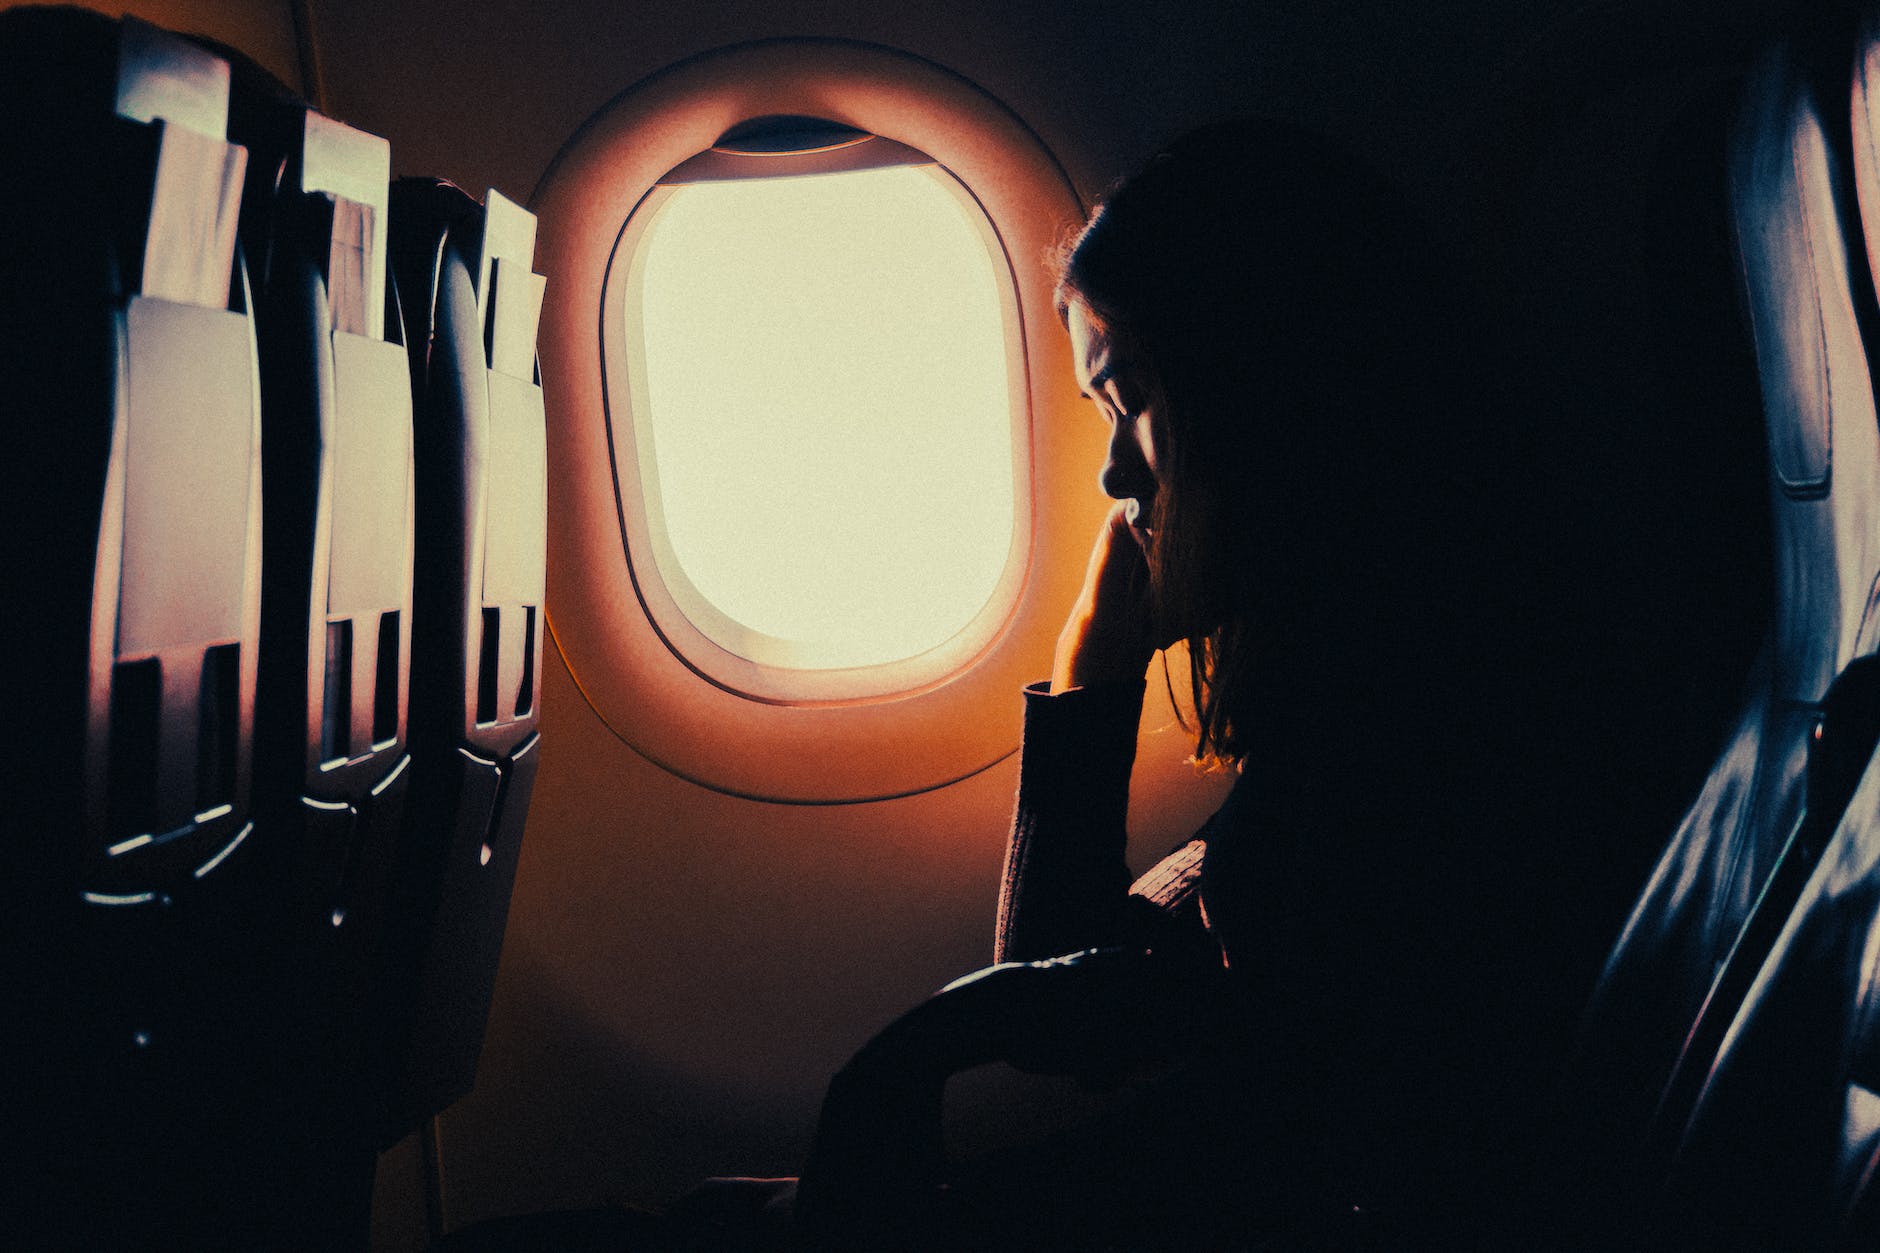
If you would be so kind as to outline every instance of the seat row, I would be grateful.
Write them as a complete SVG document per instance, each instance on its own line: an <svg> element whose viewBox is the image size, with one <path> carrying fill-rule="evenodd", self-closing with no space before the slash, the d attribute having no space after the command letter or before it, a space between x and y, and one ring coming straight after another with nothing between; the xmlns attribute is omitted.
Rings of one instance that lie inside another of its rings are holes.
<svg viewBox="0 0 1880 1253"><path fill-rule="evenodd" d="M0 395L5 395L10 574L32 658L19 683L18 867L9 945L24 1003L28 1245L162 1247L362 1246L375 1154L468 1090L474 1076L538 752L546 498L543 408L533 349L544 281L532 272L534 217L492 191L482 204L439 180L392 180L388 143L322 115L233 51L72 9L0 14L0 250Z"/></svg>

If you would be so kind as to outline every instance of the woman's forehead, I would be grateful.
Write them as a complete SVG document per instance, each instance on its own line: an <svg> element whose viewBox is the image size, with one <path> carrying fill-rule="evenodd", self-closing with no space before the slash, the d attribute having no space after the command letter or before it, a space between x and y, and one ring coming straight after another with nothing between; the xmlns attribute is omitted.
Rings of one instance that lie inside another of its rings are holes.
<svg viewBox="0 0 1880 1253"><path fill-rule="evenodd" d="M1115 346L1108 329L1082 302L1074 299L1068 304L1067 325L1080 384L1088 393L1100 388L1114 369Z"/></svg>
<svg viewBox="0 0 1880 1253"><path fill-rule="evenodd" d="M1155 375L1148 357L1129 334L1073 298L1067 306L1067 320L1078 379L1085 394L1093 396L1113 381L1131 392L1153 387Z"/></svg>

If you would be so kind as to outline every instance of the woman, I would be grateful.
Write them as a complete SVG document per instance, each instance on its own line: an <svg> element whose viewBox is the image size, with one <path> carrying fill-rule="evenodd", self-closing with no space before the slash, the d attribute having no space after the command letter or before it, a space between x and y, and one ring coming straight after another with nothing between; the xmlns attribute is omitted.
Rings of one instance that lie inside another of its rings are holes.
<svg viewBox="0 0 1880 1253"><path fill-rule="evenodd" d="M1506 563L1488 537L1491 445L1459 383L1454 322L1437 296L1444 276L1397 203L1359 167L1296 130L1267 123L1216 126L1184 137L1114 191L1064 252L1059 297L1079 382L1111 430L1101 488L1116 501L1095 541L1082 592L1059 639L1051 681L1028 690L1019 798L999 910L996 966L954 984L879 1035L833 1082L796 1211L824 1244L985 1248L1297 1247L1315 1242L1454 1247L1484 1222L1488 1165L1512 1142L1513 1115L1548 1073L1599 942L1572 925L1573 851L1525 843L1516 783L1531 774L1512 726ZM1195 839L1131 885L1123 860L1127 788L1144 683L1155 650L1185 640L1199 759L1240 771L1227 802ZM988 1164L947 1166L937 1119L946 1074L991 1060L1100 1080L1162 1067L1164 1076L1101 1126Z"/></svg>
<svg viewBox="0 0 1880 1253"><path fill-rule="evenodd" d="M863 1249L1456 1248L1478 1240L1487 1176L1560 1041L1603 936L1572 944L1573 844L1523 838L1537 829L1511 802L1523 765L1505 675L1507 571L1475 520L1506 516L1484 497L1491 446L1458 384L1455 324L1437 297L1443 276L1383 186L1314 138L1274 123L1241 123L1191 133L1114 191L1063 253L1059 299L1080 384L1110 428L1101 488L1116 501L1095 539L1083 588L1059 639L1050 681L1027 690L1018 804L997 918L996 965L954 983L880 1032L832 1081L802 1181L715 1180L683 1200L653 1239L657 1247ZM1157 649L1186 645L1198 759L1240 772L1227 801L1197 836L1133 884L1123 861L1127 789L1146 674ZM990 1061L1131 1090L1096 1124L980 1162L947 1162L939 1116L948 1076Z"/></svg>

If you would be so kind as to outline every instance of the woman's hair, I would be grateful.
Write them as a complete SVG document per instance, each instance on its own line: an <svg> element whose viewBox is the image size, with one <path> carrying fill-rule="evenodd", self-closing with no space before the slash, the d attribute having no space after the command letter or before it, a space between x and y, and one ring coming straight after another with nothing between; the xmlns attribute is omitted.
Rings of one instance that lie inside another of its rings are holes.
<svg viewBox="0 0 1880 1253"><path fill-rule="evenodd" d="M1154 374L1162 399L1160 490L1153 501L1148 560L1155 613L1187 637L1199 759L1238 761L1254 750L1255 708L1269 701L1290 670L1304 665L1326 622L1389 562L1378 547L1393 490L1390 462L1413 449L1405 407L1420 334L1405 211L1381 181L1323 140L1278 122L1235 122L1195 130L1156 155L1140 172L1117 185L1060 253L1059 311L1075 301L1110 335L1126 340Z"/></svg>

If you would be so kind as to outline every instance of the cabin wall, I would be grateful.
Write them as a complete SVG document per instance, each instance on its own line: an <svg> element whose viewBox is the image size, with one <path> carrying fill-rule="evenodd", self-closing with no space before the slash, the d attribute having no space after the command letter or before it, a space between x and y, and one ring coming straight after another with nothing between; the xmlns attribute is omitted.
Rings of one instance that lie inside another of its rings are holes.
<svg viewBox="0 0 1880 1253"><path fill-rule="evenodd" d="M245 52L291 87L305 94L300 44L294 16L295 0L70 0L76 6L113 16L130 15L174 31L204 35ZM0 10L15 8L45 0L0 0Z"/></svg>
<svg viewBox="0 0 1880 1253"><path fill-rule="evenodd" d="M799 1169L826 1077L883 1022L952 977L986 962L1016 760L934 793L862 806L774 806L715 794L665 773L612 735L553 656L544 686L543 759L515 893L495 1008L476 1092L442 1117L439 1133L446 1220L453 1227L495 1214L613 1202L659 1206L705 1174L788 1174ZM526 199L565 141L614 95L659 69L718 46L778 36L829 36L877 43L923 56L989 90L1038 133L1088 202L1166 139L1204 121L1248 112L1291 116L1348 139L1440 210L1451 191L1440 175L1473 122L1470 84L1536 29L1549 10L1478 0L1426 12L1360 3L1195 4L1172 15L1153 6L1042 0L941 0L912 6L829 0L595 4L588 0L314 1L311 21L330 113L391 140L396 173L443 174L479 194L488 185ZM1184 737L1153 685L1132 810L1134 859L1142 865L1191 832L1217 801L1228 780L1195 778ZM1002 1101L1061 1110L1076 1100L1047 1086L981 1075L955 1087L960 1138L992 1138ZM381 1170L379 1247L418 1247L423 1235L416 1147L407 1142Z"/></svg>
<svg viewBox="0 0 1880 1253"><path fill-rule="evenodd" d="M831 37L877 43L919 55L961 74L1007 104L1043 138L1087 196L1092 196L1187 127L1241 113L1290 116L1346 138L1398 176L1420 185L1445 164L1463 125L1488 101L1496 67L1567 6L1559 1L1519 6L1472 0L1425 6L1381 6L1361 0L1155 6L1119 0L941 0L912 6L860 0L708 0L695 4L577 0L399 0L309 0L330 113L392 140L396 171L441 175L477 189L490 185L526 198L563 142L613 96L651 73L709 49L771 37Z"/></svg>

